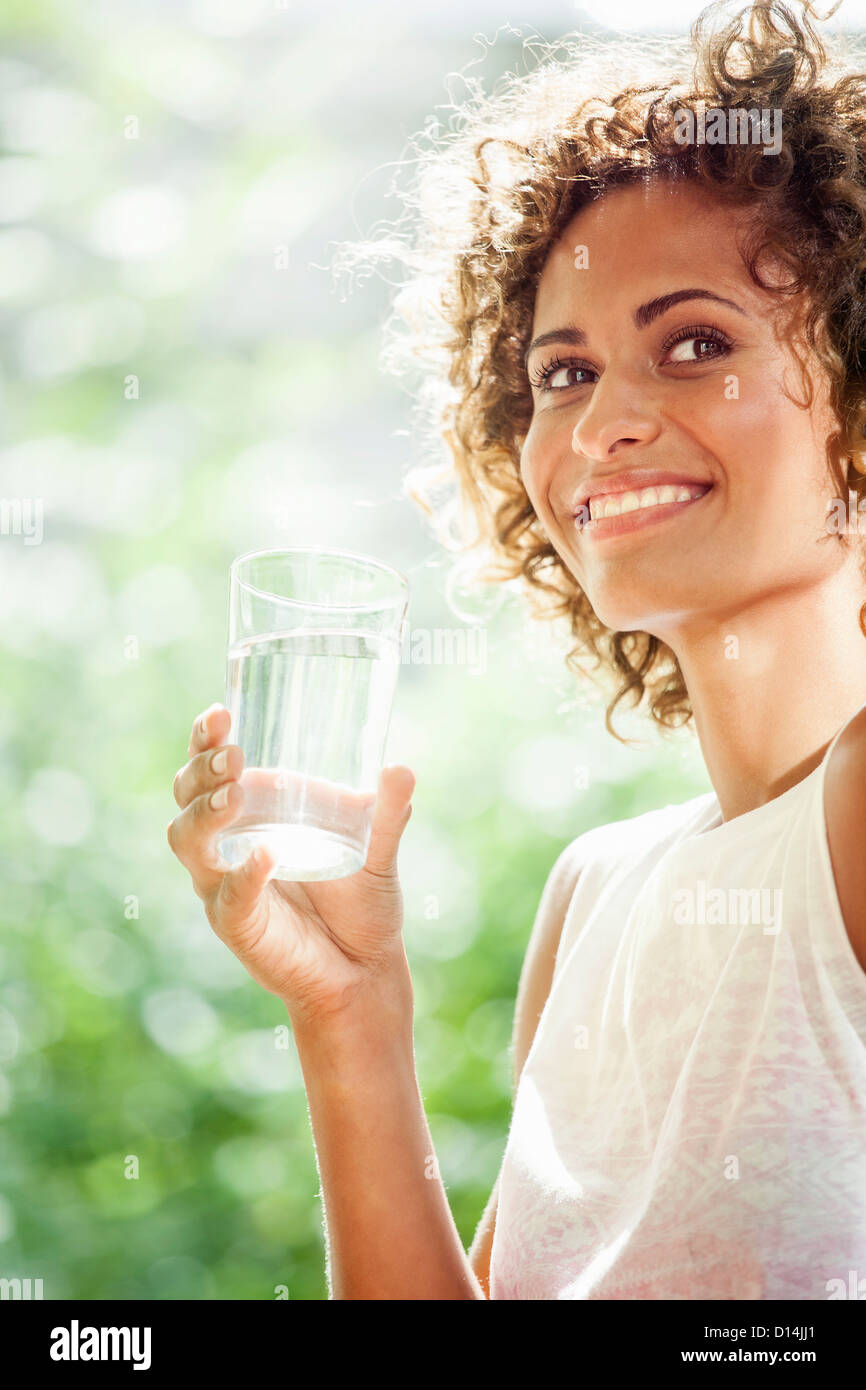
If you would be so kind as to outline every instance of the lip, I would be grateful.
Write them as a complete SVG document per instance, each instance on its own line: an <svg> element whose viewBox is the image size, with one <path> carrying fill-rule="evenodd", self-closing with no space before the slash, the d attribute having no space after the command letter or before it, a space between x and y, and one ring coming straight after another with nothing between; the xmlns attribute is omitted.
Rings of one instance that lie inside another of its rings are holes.
<svg viewBox="0 0 866 1390"><path fill-rule="evenodd" d="M686 501L661 504L616 515L587 521L581 526L575 517L575 529L581 538L593 540L618 536L661 523L701 504L713 493L715 487L711 484L701 486L706 486L706 491L696 498ZM603 494L589 494L594 497Z"/></svg>
<svg viewBox="0 0 866 1390"><path fill-rule="evenodd" d="M602 475L586 479L574 497L571 515L576 516L581 509L587 506L590 498L617 494L633 490L638 491L652 486L677 485L700 486L712 486L707 480L683 473L646 468L623 471L606 477Z"/></svg>

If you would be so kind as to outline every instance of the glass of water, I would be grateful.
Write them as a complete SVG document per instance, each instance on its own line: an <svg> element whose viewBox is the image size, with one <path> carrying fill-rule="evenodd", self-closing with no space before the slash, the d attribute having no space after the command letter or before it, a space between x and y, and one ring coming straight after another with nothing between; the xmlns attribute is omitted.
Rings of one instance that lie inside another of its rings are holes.
<svg viewBox="0 0 866 1390"><path fill-rule="evenodd" d="M295 548L247 553L234 560L231 570L226 704L232 717L229 740L241 746L246 763L240 779L246 798L242 815L218 837L220 855L233 867L243 862L257 845L265 844L277 862L272 877L290 881L335 879L357 872L366 863L375 801L399 667L409 588L406 576L373 558L338 550Z"/></svg>

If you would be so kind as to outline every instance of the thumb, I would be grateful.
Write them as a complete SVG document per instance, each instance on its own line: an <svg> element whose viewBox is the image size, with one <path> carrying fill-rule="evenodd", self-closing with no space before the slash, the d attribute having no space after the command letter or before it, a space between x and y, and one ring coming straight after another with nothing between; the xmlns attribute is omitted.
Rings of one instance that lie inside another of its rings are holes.
<svg viewBox="0 0 866 1390"><path fill-rule="evenodd" d="M224 874L217 896L220 922L218 933L223 941L233 949L249 927L254 917L274 864L273 854L266 845L258 845L244 862Z"/></svg>
<svg viewBox="0 0 866 1390"><path fill-rule="evenodd" d="M378 875L390 875L396 871L396 860L400 839L412 812L411 799L415 786L415 776L407 766L394 765L382 768L374 810L369 847L364 869Z"/></svg>

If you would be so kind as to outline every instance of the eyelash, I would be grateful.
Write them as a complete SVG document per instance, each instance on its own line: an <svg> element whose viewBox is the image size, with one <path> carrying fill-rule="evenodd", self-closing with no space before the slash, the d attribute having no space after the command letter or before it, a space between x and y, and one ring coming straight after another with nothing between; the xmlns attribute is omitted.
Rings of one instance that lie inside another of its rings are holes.
<svg viewBox="0 0 866 1390"><path fill-rule="evenodd" d="M731 339L720 330L710 326L692 326L681 329L664 343L662 351L667 352L679 342L693 340L714 342L722 350L694 361L711 360L730 351L733 345ZM555 372L563 368L571 368L584 371L592 371L592 368L575 359L556 357L543 363L530 378L530 384L538 389L557 391L569 388L548 388L546 383ZM575 383L575 385L584 385L588 383Z"/></svg>

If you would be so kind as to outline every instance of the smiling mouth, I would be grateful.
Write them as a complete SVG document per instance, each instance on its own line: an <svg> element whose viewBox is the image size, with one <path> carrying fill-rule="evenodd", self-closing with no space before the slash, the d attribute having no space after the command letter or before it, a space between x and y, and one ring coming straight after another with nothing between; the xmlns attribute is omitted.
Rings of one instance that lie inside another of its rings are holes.
<svg viewBox="0 0 866 1390"><path fill-rule="evenodd" d="M575 529L582 535L614 535L632 531L676 515L698 502L712 490L712 484L667 484L638 490L593 496L579 508L574 518Z"/></svg>

